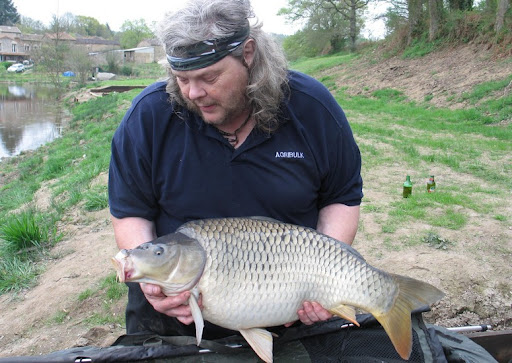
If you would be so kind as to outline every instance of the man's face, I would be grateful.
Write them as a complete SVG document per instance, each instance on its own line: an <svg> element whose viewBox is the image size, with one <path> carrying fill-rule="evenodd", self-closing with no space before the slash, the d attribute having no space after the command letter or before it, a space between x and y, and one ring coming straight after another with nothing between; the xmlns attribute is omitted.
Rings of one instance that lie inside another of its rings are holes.
<svg viewBox="0 0 512 363"><path fill-rule="evenodd" d="M247 107L246 89L248 82L248 70L239 60L231 56L227 56L214 64L204 68L188 71L173 71L183 97L186 102L189 109L200 114L205 122L215 125L228 125L243 112Z"/></svg>

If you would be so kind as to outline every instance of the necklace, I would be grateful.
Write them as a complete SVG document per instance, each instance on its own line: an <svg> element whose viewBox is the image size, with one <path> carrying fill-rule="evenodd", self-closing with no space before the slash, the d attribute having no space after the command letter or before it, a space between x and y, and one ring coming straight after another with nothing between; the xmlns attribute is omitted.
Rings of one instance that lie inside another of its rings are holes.
<svg viewBox="0 0 512 363"><path fill-rule="evenodd" d="M227 139L230 144L234 147L238 144L239 140L238 139L238 133L248 122L251 117L252 113L251 111L246 119L239 128L238 128L233 132L232 133L223 131L224 130L217 129L220 134Z"/></svg>

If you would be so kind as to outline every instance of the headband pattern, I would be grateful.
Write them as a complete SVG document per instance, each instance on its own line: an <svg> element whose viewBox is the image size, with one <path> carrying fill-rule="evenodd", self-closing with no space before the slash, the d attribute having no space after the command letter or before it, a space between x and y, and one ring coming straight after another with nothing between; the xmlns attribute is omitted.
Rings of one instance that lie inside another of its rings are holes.
<svg viewBox="0 0 512 363"><path fill-rule="evenodd" d="M221 60L235 50L248 38L250 31L249 25L236 32L231 36L219 39L212 39L206 40L190 45L176 48L173 53L176 55L171 55L167 54L167 59L170 64L172 69L178 71L185 71L203 68L211 65Z"/></svg>

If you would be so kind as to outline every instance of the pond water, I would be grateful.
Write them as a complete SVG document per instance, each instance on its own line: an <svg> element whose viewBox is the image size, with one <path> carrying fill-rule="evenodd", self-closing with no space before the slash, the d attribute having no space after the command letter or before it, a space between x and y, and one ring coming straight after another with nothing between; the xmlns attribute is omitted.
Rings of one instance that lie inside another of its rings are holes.
<svg viewBox="0 0 512 363"><path fill-rule="evenodd" d="M55 90L52 86L46 85L25 84L21 85L0 83L0 158L8 157L17 155L24 151L33 150L46 143L50 142L61 135L63 127L63 111L55 97Z"/></svg>

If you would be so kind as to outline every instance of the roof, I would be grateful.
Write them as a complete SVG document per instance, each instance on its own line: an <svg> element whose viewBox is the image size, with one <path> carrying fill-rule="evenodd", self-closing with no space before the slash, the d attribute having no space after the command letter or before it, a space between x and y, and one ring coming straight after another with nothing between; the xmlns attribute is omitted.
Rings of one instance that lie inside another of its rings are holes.
<svg viewBox="0 0 512 363"><path fill-rule="evenodd" d="M0 32L3 33L16 33L21 34L21 31L15 26L10 26L0 25Z"/></svg>
<svg viewBox="0 0 512 363"><path fill-rule="evenodd" d="M75 39L77 44L94 44L115 45L120 45L119 41L105 39L101 37L97 36L93 36L89 37L85 36L81 36L77 35Z"/></svg>
<svg viewBox="0 0 512 363"><path fill-rule="evenodd" d="M66 40L69 41L76 41L76 38L65 32L62 32L58 33L47 33L43 36L52 39Z"/></svg>
<svg viewBox="0 0 512 363"><path fill-rule="evenodd" d="M21 37L22 40L33 41L42 41L44 35L38 34L22 34Z"/></svg>
<svg viewBox="0 0 512 363"><path fill-rule="evenodd" d="M138 47L157 46L161 46L162 44L158 38L154 38L150 39L146 39L139 42Z"/></svg>

